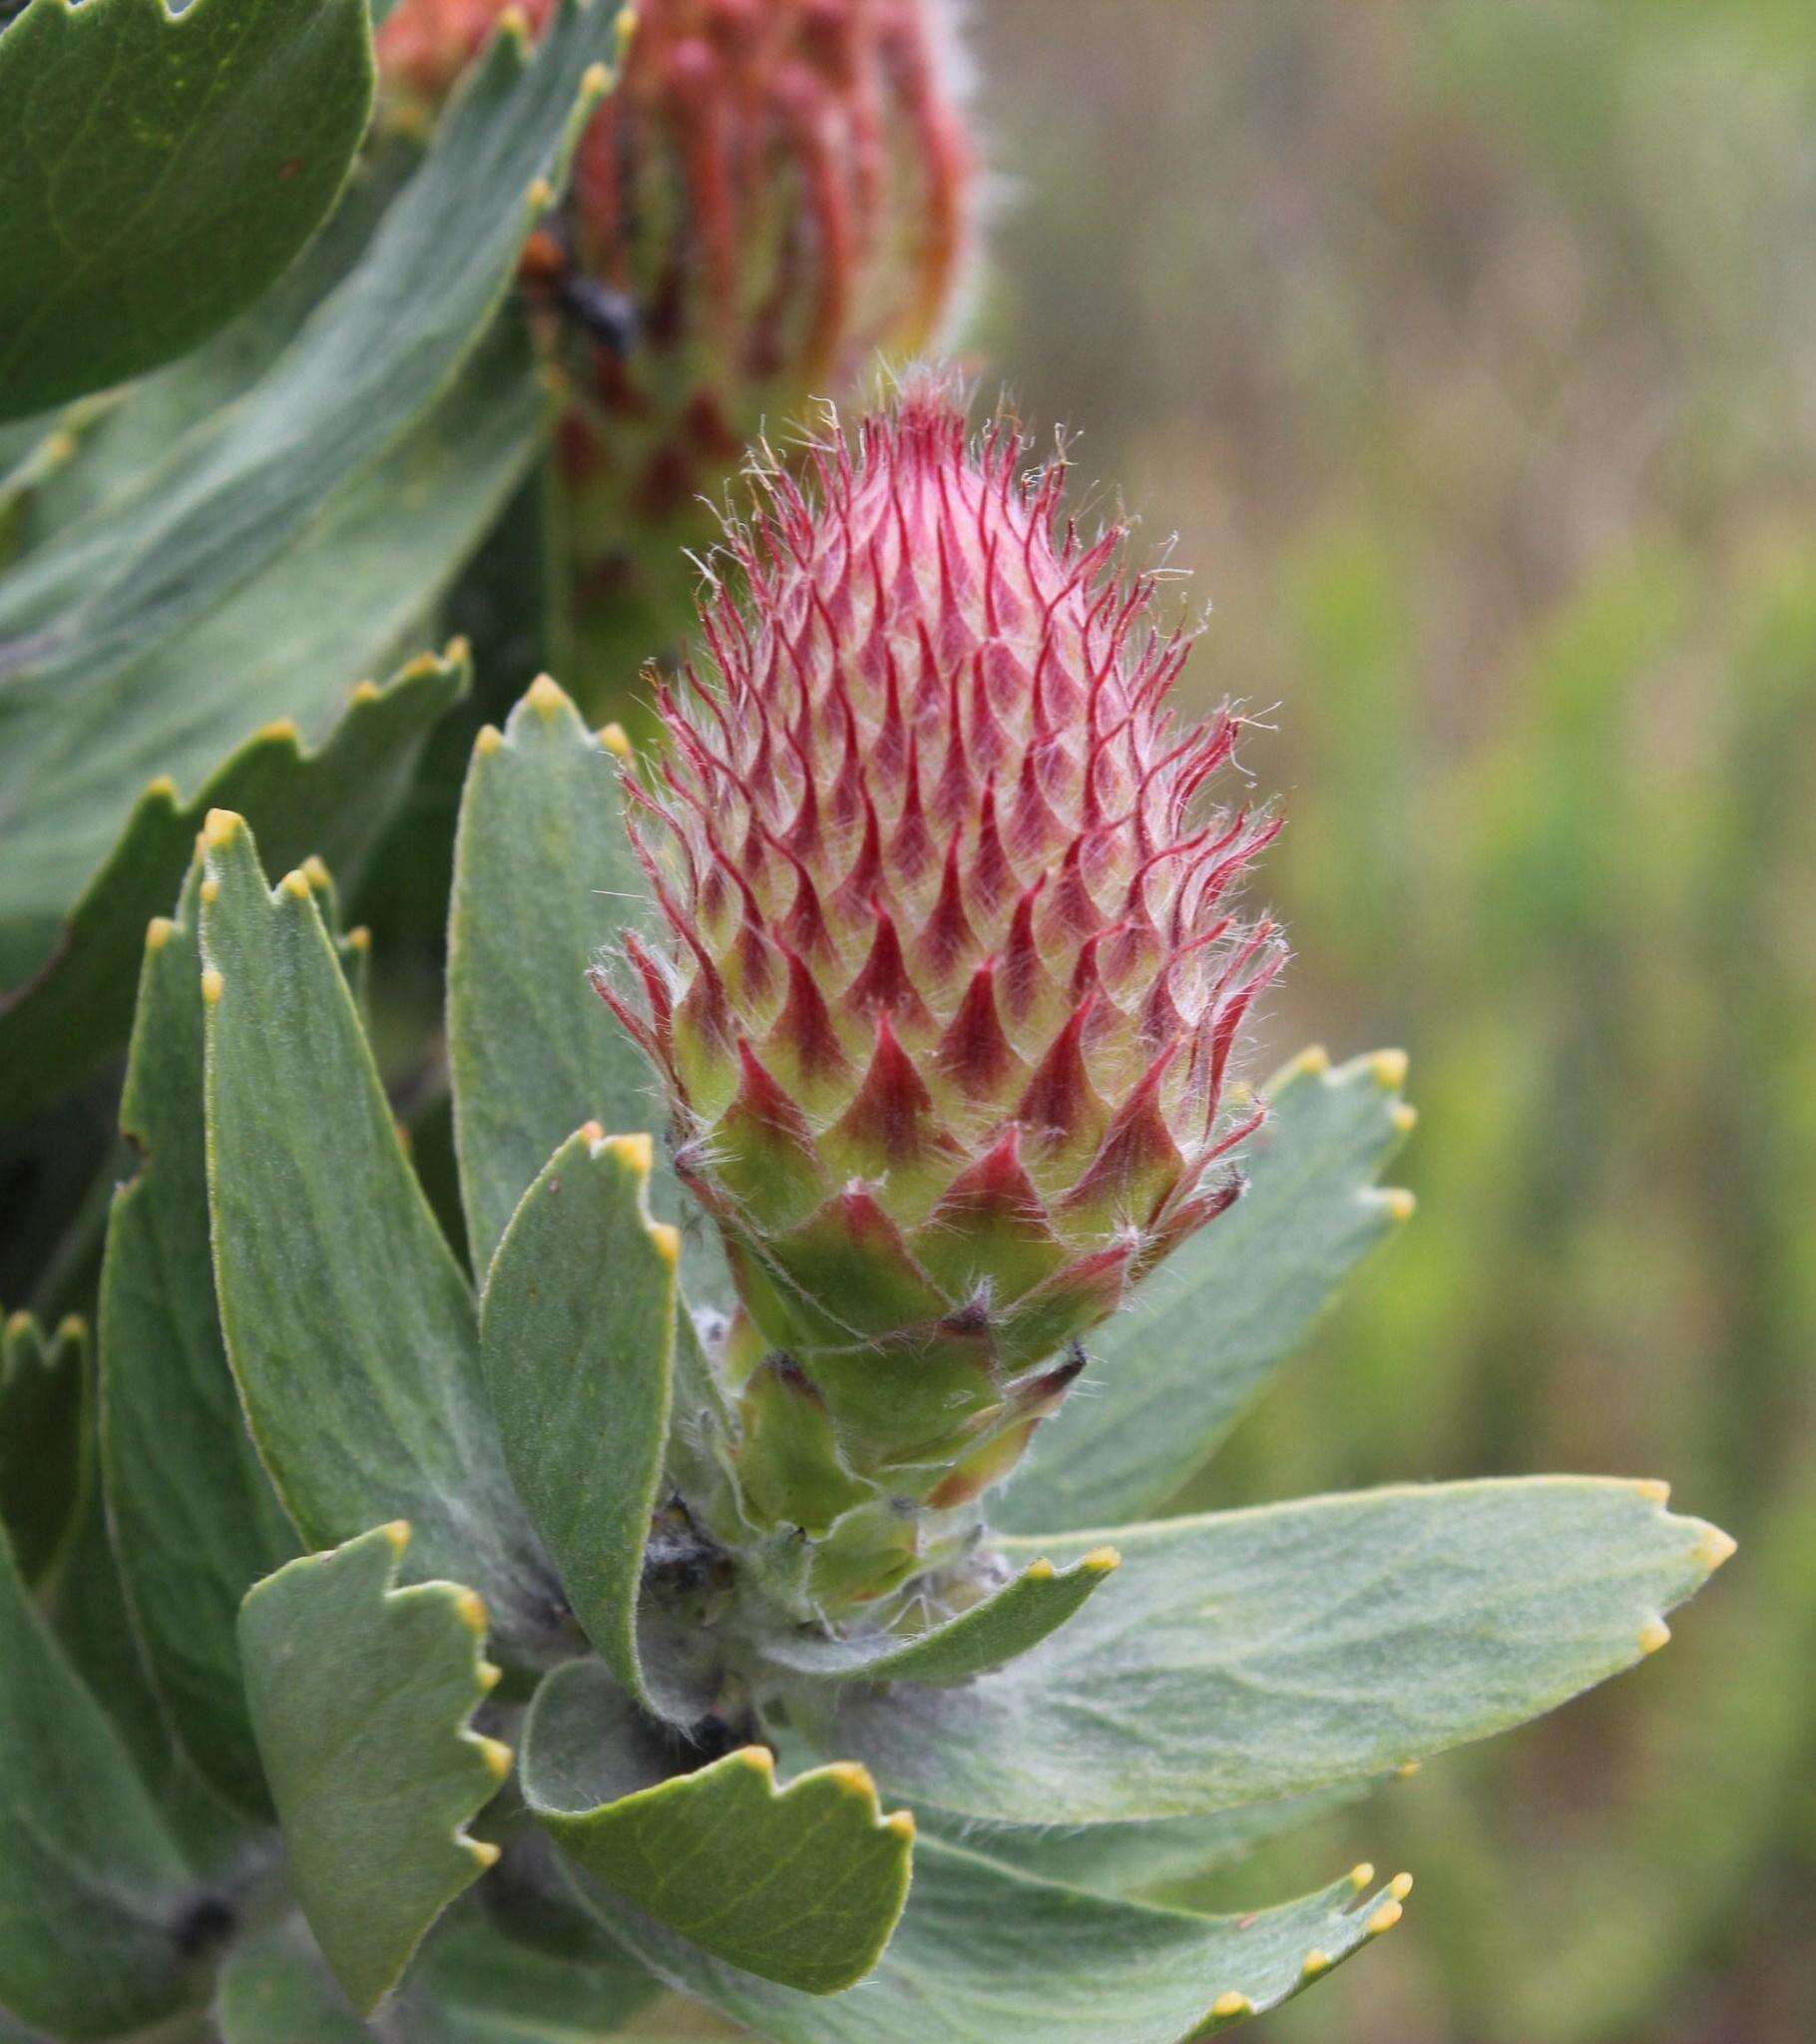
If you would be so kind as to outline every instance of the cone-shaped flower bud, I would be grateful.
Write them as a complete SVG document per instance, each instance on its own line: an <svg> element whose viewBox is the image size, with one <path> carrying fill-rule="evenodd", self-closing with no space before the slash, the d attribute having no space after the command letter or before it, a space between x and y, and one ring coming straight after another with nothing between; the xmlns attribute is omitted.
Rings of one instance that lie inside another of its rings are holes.
<svg viewBox="0 0 1816 2044"><path fill-rule="evenodd" d="M1184 724L1166 702L1188 641L1155 625L1152 581L1118 574L1119 533L1089 544L1059 516L1060 469L1023 473L1024 442L1000 424L972 443L948 389L923 382L859 433L815 448L806 490L784 473L764 477L755 522L729 539L739 588L717 588L700 615L709 662L663 704L671 745L658 774L630 782L636 833L670 929L666 957L637 944L600 987L661 1069L674 1107L680 1169L724 1236L744 1311L731 1366L754 1370L783 1355L798 1396L810 1391L844 1468L921 1502L956 1506L1002 1475L1077 1373L1074 1343L1119 1306L1131 1285L1235 1197L1232 1157L1252 1110L1225 1111L1227 1072L1245 1016L1284 956L1272 925L1239 922L1231 905L1238 876L1277 828L1267 815L1215 807L1210 786L1237 736L1230 714Z"/></svg>
<svg viewBox="0 0 1816 2044"><path fill-rule="evenodd" d="M926 346L950 304L966 251L972 152L949 85L943 0L642 0L620 82L582 140L570 205L526 251L524 288L566 373L570 397L561 440L581 594L582 653L590 666L614 660L628 675L675 637L688 610L692 572L682 551L713 536L700 496L715 496L767 419L796 417L810 399L846 387L878 353L904 359ZM505 0L402 0L378 37L386 74L407 93L439 98L503 12ZM537 0L524 11L540 26L555 0Z"/></svg>

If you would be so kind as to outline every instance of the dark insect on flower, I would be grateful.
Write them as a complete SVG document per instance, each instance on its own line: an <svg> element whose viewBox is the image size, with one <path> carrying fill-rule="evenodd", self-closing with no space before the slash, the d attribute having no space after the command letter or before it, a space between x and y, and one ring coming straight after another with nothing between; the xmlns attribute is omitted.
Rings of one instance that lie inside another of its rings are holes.
<svg viewBox="0 0 1816 2044"><path fill-rule="evenodd" d="M532 306L552 313L593 346L620 360L630 355L640 340L642 325L638 309L631 295L581 271L575 264L570 238L564 227L540 229L529 238L519 262L519 288Z"/></svg>

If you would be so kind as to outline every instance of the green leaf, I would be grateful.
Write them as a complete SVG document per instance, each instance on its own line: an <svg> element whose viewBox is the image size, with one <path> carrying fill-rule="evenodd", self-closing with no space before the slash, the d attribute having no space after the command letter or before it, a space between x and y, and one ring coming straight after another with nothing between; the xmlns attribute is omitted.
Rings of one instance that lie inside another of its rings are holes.
<svg viewBox="0 0 1816 2044"><path fill-rule="evenodd" d="M475 1269L483 1275L519 1202L558 1144L589 1119L615 1131L657 1128L666 1120L646 1060L587 981L590 962L627 925L641 920L649 892L626 835L619 784L621 735L595 736L557 685L545 678L515 707L502 733L489 728L478 737L462 802L449 933L448 996L449 1055L464 1198ZM678 1219L681 1196L665 1163L658 1175L655 1209L663 1219Z"/></svg>
<svg viewBox="0 0 1816 2044"><path fill-rule="evenodd" d="M645 1548L661 1482L671 1409L679 1235L667 1224L651 1223L647 1203L653 1147L649 1136L606 1136L595 1123L563 1143L524 1197L492 1262L481 1309L480 1356L508 1467L583 1628L627 1691L654 1709L639 1656L637 1618Z"/></svg>
<svg viewBox="0 0 1816 2044"><path fill-rule="evenodd" d="M392 1588L409 1533L401 1523L375 1529L326 1554L294 1560L247 1593L239 1625L247 1700L285 1839L289 1869L301 1907L336 1979L364 2014L395 1986L421 1939L443 1909L497 1857L497 1849L460 1832L497 1789L511 1763L510 1750L465 1728L497 1677L480 1656L485 1611L473 1593L446 1581Z"/></svg>
<svg viewBox="0 0 1816 2044"><path fill-rule="evenodd" d="M1193 1814L1349 1782L1512 1727L1630 1665L1665 1637L1659 1614L1692 1595L1732 1545L1711 1526L1665 1512L1654 1487L1607 1479L1543 1478L1389 1489L1119 1529L1124 1565L1111 1589L1028 1657L963 1689L866 1691L821 1685L790 1692L790 1716L821 1750L854 1753L894 1791L1005 1823L1087 1823ZM1081 1552L1093 1536L1006 1543L1006 1554Z"/></svg>
<svg viewBox="0 0 1816 2044"><path fill-rule="evenodd" d="M158 2021L195 1999L194 1955L186 1951L195 1899L184 1860L112 1725L71 1668L24 1589L8 1543L0 1538L0 1749L7 1763L0 1773L0 2005L23 2021L71 2039L109 2037Z"/></svg>
<svg viewBox="0 0 1816 2044"><path fill-rule="evenodd" d="M204 1013L193 873L176 920L154 920L148 936L120 1121L143 1159L139 1174L115 1194L101 1285L102 1453L123 1585L168 1721L192 1761L221 1793L240 1808L268 1815L269 1802L240 1679L236 1633L239 1605L251 1584L297 1554L299 1545L252 1447L221 1337L212 1269L204 1124Z"/></svg>
<svg viewBox="0 0 1816 2044"><path fill-rule="evenodd" d="M147 787L123 826L114 812L114 846L57 937L53 954L36 977L0 997L0 1120L14 1119L64 1090L115 1054L131 1028L135 979L131 968L149 921L174 903L194 851L197 832L211 807L230 807L253 816L275 858L298 861L313 850L354 871L409 777L428 732L467 686L466 664L458 657L414 662L382 691L359 690L319 747L306 749L289 722L268 727L217 769L187 803L168 780Z"/></svg>
<svg viewBox="0 0 1816 2044"><path fill-rule="evenodd" d="M908 1891L914 1825L907 1813L883 1817L868 1774L844 1763L813 1770L778 1789L768 1749L747 1746L689 1774L669 1777L665 1747L599 1663L575 1662L546 1679L525 1726L523 1776L526 1801L591 1887L608 1891L601 1915L616 1932L619 1901L628 1901L722 1961L811 1995L835 1993L868 1974L887 1943Z"/></svg>
<svg viewBox="0 0 1816 2044"><path fill-rule="evenodd" d="M135 1630L109 1536L99 1486L93 1486L72 1545L48 1591L40 1591L39 1601L72 1671L110 1720L140 1780L152 1796L166 1827L199 1879L224 1878L247 1842L245 1823L215 1794L173 1739Z"/></svg>
<svg viewBox="0 0 1816 2044"><path fill-rule="evenodd" d="M1375 1178L1403 1140L1411 1117L1400 1096L1405 1060L1393 1052L1357 1059L1333 1071L1320 1051L1297 1058L1265 1088L1271 1118L1242 1154L1249 1187L1236 1205L1168 1260L1133 1305L1094 1337L1092 1371L1058 1415L1040 1429L1029 1460L993 1510L993 1521L1016 1533L1108 1526L1160 1509L1198 1468L1266 1377L1295 1349L1352 1268L1411 1211L1406 1196L1375 1191Z"/></svg>
<svg viewBox="0 0 1816 2044"><path fill-rule="evenodd" d="M1215 1917L1113 1899L1026 1876L950 1845L926 1838L917 1849L913 1893L894 1940L862 1991L828 2000L788 1992L714 1961L649 1917L624 1909L613 1920L615 1936L656 1971L776 2044L927 2044L930 2039L988 2040L988 2044L1181 2044L1216 2034L1288 1999L1398 1922L1404 1880L1364 1900L1372 1871L1366 1868L1320 1892L1276 1908Z"/></svg>
<svg viewBox="0 0 1816 2044"><path fill-rule="evenodd" d="M194 346L256 298L283 270L330 212L371 112L375 69L365 0L321 0L300 10L288 0L194 0L176 15L160 0L34 0L0 41L0 131L8 136L8 205L0 221L0 388L5 416L20 416L138 374Z"/></svg>
<svg viewBox="0 0 1816 2044"><path fill-rule="evenodd" d="M650 1975L627 1956L579 1964L525 1950L473 1915L457 1912L423 1947L393 2011L387 2011L385 2033L416 2044L592 2044L622 2027L661 1991ZM293 1919L240 1946L224 1968L216 2013L225 2044L364 2044L373 2034L355 2014L303 1923Z"/></svg>
<svg viewBox="0 0 1816 2044"><path fill-rule="evenodd" d="M261 1457L291 1518L311 1546L337 1545L380 1517L407 1518L417 1531L412 1561L423 1573L475 1583L494 1611L500 1636L525 1652L546 1649L561 1610L555 1584L509 1481L480 1371L477 1318L471 1293L410 1168L307 875L297 870L267 894L250 832L239 818L218 811L209 818L202 914L210 1186L217 1287L226 1346Z"/></svg>
<svg viewBox="0 0 1816 2044"><path fill-rule="evenodd" d="M440 509L432 475L426 503L388 487L378 500L361 492L445 400L504 298L525 231L549 206L585 117L610 80L597 60L614 48L618 16L607 0L566 0L533 57L520 31L502 33L451 110L423 167L386 215L363 257L261 378L234 405L182 439L138 489L35 549L0 585L0 838L13 914L36 919L23 933L46 941L45 918L63 914L106 853L126 799L156 773L193 785L274 713L265 690L290 689L279 708L312 722L363 670L295 667L293 644L250 695L235 672L197 658L193 639L217 628L240 647L257 643L256 608L287 603L297 549L335 521L364 516L381 552L415 543L414 512ZM341 575L382 596L387 566L348 542L333 549ZM336 570L320 566L331 600L312 599L314 629L338 645ZM39 962L10 933L0 978L15 978ZM463 549L490 512L461 492ZM515 443L499 497L513 485L528 444Z"/></svg>
<svg viewBox="0 0 1816 2044"><path fill-rule="evenodd" d="M224 2044L369 2044L371 2033L350 2005L304 1925L291 1921L274 1927L236 1947L222 1969L215 2013Z"/></svg>
<svg viewBox="0 0 1816 2044"><path fill-rule="evenodd" d="M40 425L40 440L64 437L72 443L44 479L33 501L28 545L140 488L190 430L233 402L267 370L317 304L349 272L421 151L375 138L360 154L339 201L321 230L273 285L226 327L192 352L133 383L66 407L53 418L54 433Z"/></svg>
<svg viewBox="0 0 1816 2044"><path fill-rule="evenodd" d="M889 1634L847 1641L809 1635L771 1637L763 1642L764 1657L778 1667L831 1682L908 1682L943 1687L962 1683L1026 1654L1071 1618L1121 1564L1118 1552L1109 1546L1094 1549L1062 1570L1043 1556L968 1610L906 1640Z"/></svg>
<svg viewBox="0 0 1816 2044"><path fill-rule="evenodd" d="M0 1519L24 1580L32 1584L51 1574L76 1532L86 1492L88 1469L88 1327L78 1316L68 1316L48 1338L30 1313L7 1315L0 1330Z"/></svg>
<svg viewBox="0 0 1816 2044"><path fill-rule="evenodd" d="M620 2029L662 1991L648 1972L627 1957L578 1963L525 1949L482 1920L469 1918L440 1931L421 1957L411 1989L418 2034L425 2044L587 2044Z"/></svg>

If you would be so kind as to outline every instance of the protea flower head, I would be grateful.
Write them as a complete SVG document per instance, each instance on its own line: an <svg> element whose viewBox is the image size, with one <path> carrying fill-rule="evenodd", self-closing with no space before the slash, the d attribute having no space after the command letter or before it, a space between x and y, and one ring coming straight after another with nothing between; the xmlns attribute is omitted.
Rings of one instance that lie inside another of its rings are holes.
<svg viewBox="0 0 1816 2044"><path fill-rule="evenodd" d="M737 587L715 586L700 610L708 663L661 701L670 743L658 774L629 781L638 841L669 927L662 951L628 938L626 964L598 984L659 1067L674 1111L680 1171L721 1231L741 1299L728 1359L759 1433L790 1397L820 1413L840 1468L937 1507L961 1503L1004 1474L1082 1366L1076 1346L1168 1253L1237 1197L1231 1157L1253 1114L1224 1112L1227 1073L1246 1012L1283 962L1274 926L1239 922L1230 904L1237 878L1278 827L1268 815L1208 806L1207 785L1231 757L1239 720L1180 721L1166 702L1190 640L1155 623L1153 578L1119 573L1120 531L1088 543L1060 514L1061 466L1024 473L1025 442L1003 422L973 441L949 385L920 380L848 443L836 434L812 448L805 490L783 471L761 475L755 522L728 537Z"/></svg>
<svg viewBox="0 0 1816 2044"><path fill-rule="evenodd" d="M583 138L566 215L526 251L525 289L568 376L561 448L582 589L618 613L614 642L634 645L633 665L675 633L674 610L687 611L683 547L710 542L713 516L698 501L717 493L766 417L797 415L807 401L849 387L878 353L904 359L924 349L949 308L966 252L972 153L950 84L944 0L642 0L620 81ZM403 0L378 37L387 75L417 95L442 93L505 9L504 0ZM538 0L526 13L540 25L555 0Z"/></svg>

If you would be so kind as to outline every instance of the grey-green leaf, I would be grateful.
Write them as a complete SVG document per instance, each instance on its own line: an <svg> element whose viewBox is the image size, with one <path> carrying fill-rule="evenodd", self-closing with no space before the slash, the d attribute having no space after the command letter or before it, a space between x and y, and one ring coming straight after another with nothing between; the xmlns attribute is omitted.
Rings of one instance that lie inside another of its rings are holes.
<svg viewBox="0 0 1816 2044"><path fill-rule="evenodd" d="M479 1916L471 1916L440 1931L420 1959L410 1990L416 2029L422 2044L589 2044L619 2030L662 1991L649 1973L628 1957L585 1961L558 1959L515 1943Z"/></svg>
<svg viewBox="0 0 1816 2044"><path fill-rule="evenodd" d="M1659 1615L1692 1594L1732 1546L1714 1527L1666 1512L1653 1487L1608 1479L1542 1478L1388 1489L1118 1529L1123 1566L1114 1589L1024 1659L963 1689L872 1692L821 1685L793 1693L794 1716L822 1752L854 1753L894 1791L997 1822L1059 1824L1194 1814L1349 1782L1512 1727L1630 1665L1665 1637ZM1008 1544L1008 1551L1062 1557L1092 1544L1084 1534Z"/></svg>
<svg viewBox="0 0 1816 2044"><path fill-rule="evenodd" d="M304 9L287 0L194 0L180 13L158 0L34 0L0 42L0 129L7 137L7 198L0 233L0 415L20 416L139 374L197 344L258 296L281 272L328 214L347 174L370 113L375 72L365 0L322 0Z"/></svg>
<svg viewBox="0 0 1816 2044"><path fill-rule="evenodd" d="M0 1120L14 1119L66 1089L117 1052L132 1025L136 957L149 921L173 905L194 851L197 832L211 807L228 807L252 816L274 858L291 863L314 851L354 872L406 783L430 730L467 686L467 665L457 657L415 661L382 690L357 689L319 746L306 749L288 721L267 728L227 759L187 802L169 779L154 780L135 803L119 802L108 825L113 845L66 922L50 936L56 911L45 906L50 957L36 976L0 995ZM16 873L8 875L7 894L15 935L36 923L36 911L24 911ZM42 940L31 934L24 939L35 954Z"/></svg>
<svg viewBox="0 0 1816 2044"><path fill-rule="evenodd" d="M1313 1824L1362 1798L1380 1786L1382 1777L1195 1816L1063 1827L1049 1825L993 1826L924 1810L923 1819L934 1834L1024 1873L1105 1893L1133 1896L1175 1882L1194 1879L1244 1859L1263 1844L1290 1831Z"/></svg>
<svg viewBox="0 0 1816 2044"><path fill-rule="evenodd" d="M297 662L295 643L255 666L251 691L231 663L202 658L194 639L257 648L256 612L275 604L290 625L293 571L330 529L350 524L368 535L363 553L343 531L309 573L315 630L328 645L343 645L336 576L353 588L362 649L393 547L407 557L394 601L419 604L424 580L417 529L451 536L456 553L433 564L443 581L486 521L488 482L467 476L450 434L458 503L444 507L431 474L424 520L397 517L399 491L410 509L423 479L395 473L374 499L375 472L406 457L495 320L527 228L551 203L587 114L607 85L619 18L609 0L565 0L533 55L520 25L500 34L439 130L437 142L351 271L238 403L184 437L138 487L33 549L0 585L0 869L6 881L0 937L0 979L13 981L39 966L52 932L106 854L127 800L158 773L193 786L272 715L271 690L294 690L277 707L311 723L362 671ZM508 411L502 490L509 490L529 450L518 402L534 405L533 379L519 373Z"/></svg>
<svg viewBox="0 0 1816 2044"><path fill-rule="evenodd" d="M661 1482L671 1408L679 1237L673 1226L651 1222L646 1204L654 1149L648 1135L608 1136L593 1124L561 1145L525 1196L492 1261L481 1309L481 1353L486 1383L511 1476L559 1573L575 1615L622 1685L653 1709L638 1650L637 1615L646 1544Z"/></svg>
<svg viewBox="0 0 1816 2044"><path fill-rule="evenodd" d="M764 1655L775 1666L830 1682L915 1683L943 1687L965 1682L1026 1654L1075 1615L1121 1563L1116 1549L1106 1546L1092 1550L1061 1570L1042 1556L968 1610L906 1640L889 1634L851 1641L804 1635L771 1637L764 1641Z"/></svg>
<svg viewBox="0 0 1816 2044"><path fill-rule="evenodd" d="M502 1639L531 1654L546 1649L561 1614L556 1587L510 1483L481 1377L477 1317L471 1292L410 1168L307 876L296 870L267 893L250 832L239 818L218 811L209 819L203 896L209 1168L217 1288L225 1342L261 1456L291 1518L311 1546L332 1546L380 1519L408 1518L417 1533L411 1563L424 1573L473 1583L487 1597Z"/></svg>
<svg viewBox="0 0 1816 2044"><path fill-rule="evenodd" d="M666 1756L601 1664L577 1662L556 1671L540 1690L525 1730L523 1776L526 1800L601 1902L607 1926L616 1929L619 1903L630 1902L720 1961L813 1996L836 1993L869 1973L890 1937L908 1891L914 1829L911 1816L884 1816L864 1770L837 1764L811 1771L778 1789L768 1749L747 1746L689 1774L664 1777Z"/></svg>
<svg viewBox="0 0 1816 2044"><path fill-rule="evenodd" d="M1017 1533L1111 1525L1160 1509L1201 1464L1272 1370L1292 1353L1354 1266L1404 1218L1409 1202L1374 1189L1378 1174L1403 1141L1412 1116L1399 1095L1406 1062L1396 1053L1377 1053L1332 1070L1321 1051L1295 1060L1264 1089L1271 1118L1242 1153L1249 1186L1235 1206L1167 1260L1135 1303L1092 1339L1092 1371L1057 1417L1041 1428L1028 1463L993 1511L994 1521Z"/></svg>
<svg viewBox="0 0 1816 2044"><path fill-rule="evenodd" d="M644 914L648 888L632 854L624 825L616 744L590 733L563 691L545 678L515 708L502 733L489 729L479 736L462 800L449 937L448 1034L457 1144L474 1267L483 1274L522 1196L559 1142L589 1119L615 1131L660 1127L664 1117L646 1061L587 981L593 957ZM665 1220L677 1219L680 1196L665 1164L660 1168L654 1209Z"/></svg>
<svg viewBox="0 0 1816 2044"><path fill-rule="evenodd" d="M7 1542L0 1536L0 1749L7 1763L0 1771L0 2008L69 2040L110 2037L153 2023L191 2003L199 1991L185 1936L195 1895L182 1857L110 1721L72 1670L25 1590Z"/></svg>
<svg viewBox="0 0 1816 2044"><path fill-rule="evenodd" d="M305 1926L292 1919L245 1940L229 1955L220 1975L215 2014L224 2044L368 2044L371 2034L344 1995Z"/></svg>
<svg viewBox="0 0 1816 2044"><path fill-rule="evenodd" d="M392 1588L409 1529L395 1525L374 1529L333 1551L291 1562L247 1593L239 1624L248 1705L279 1817L297 1897L335 1978L358 2010L368 2012L396 1985L422 1937L444 1908L491 1864L497 1851L460 1831L497 1789L512 1761L509 1749L467 1730L467 1721L496 1678L479 1653L486 1617L474 1593L446 1581Z"/></svg>
<svg viewBox="0 0 1816 2044"><path fill-rule="evenodd" d="M1368 1869L1292 1903L1235 1916L1206 1916L1101 1896L1021 1874L953 1846L925 1838L917 1850L914 1889L897 1933L871 1980L858 1992L827 2000L788 1992L717 1962L643 1914L621 1911L614 1933L651 1968L776 2044L926 2044L932 2039L988 2040L988 2044L1194 2044L1290 1998L1399 1920L1401 1882L1365 1899Z"/></svg>
<svg viewBox="0 0 1816 2044"><path fill-rule="evenodd" d="M77 1316L67 1317L48 1337L31 1314L23 1311L6 1316L0 1330L0 1519L24 1580L33 1584L50 1574L74 1537L83 1504L88 1472L88 1325Z"/></svg>
<svg viewBox="0 0 1816 2044"><path fill-rule="evenodd" d="M297 1554L299 1545L253 1449L223 1344L212 1270L204 1123L204 1019L193 879L175 920L155 919L147 940L121 1119L142 1160L139 1174L116 1194L109 1225L101 1288L102 1452L122 1580L169 1723L197 1768L235 1806L268 1814L269 1804L240 1679L236 1633L239 1605L251 1584Z"/></svg>

